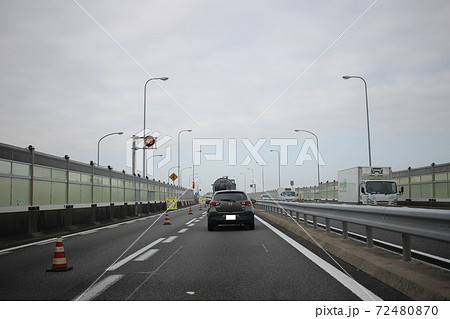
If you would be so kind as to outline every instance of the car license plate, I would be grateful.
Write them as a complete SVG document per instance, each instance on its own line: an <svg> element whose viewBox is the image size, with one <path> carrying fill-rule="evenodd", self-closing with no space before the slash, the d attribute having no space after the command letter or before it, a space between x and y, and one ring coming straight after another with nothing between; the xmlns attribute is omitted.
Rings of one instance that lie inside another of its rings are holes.
<svg viewBox="0 0 450 319"><path fill-rule="evenodd" d="M236 220L236 215L226 215L226 220Z"/></svg>

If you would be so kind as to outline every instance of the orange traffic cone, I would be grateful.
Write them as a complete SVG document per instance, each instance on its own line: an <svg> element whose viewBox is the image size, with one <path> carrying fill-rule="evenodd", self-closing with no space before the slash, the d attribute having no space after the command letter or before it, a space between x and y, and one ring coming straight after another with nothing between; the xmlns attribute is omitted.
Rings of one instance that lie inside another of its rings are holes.
<svg viewBox="0 0 450 319"><path fill-rule="evenodd" d="M61 237L58 237L56 243L52 267L53 268L45 270L48 272L63 272L68 271L73 269L73 267L68 267L64 249L62 239Z"/></svg>
<svg viewBox="0 0 450 319"><path fill-rule="evenodd" d="M166 211L165 220L165 221L163 225L171 225L169 215Z"/></svg>
<svg viewBox="0 0 450 319"><path fill-rule="evenodd" d="M189 213L187 214L194 214L192 212L192 208L190 206L189 209Z"/></svg>
<svg viewBox="0 0 450 319"><path fill-rule="evenodd" d="M199 209L200 210L202 210L202 204L200 204Z"/></svg>

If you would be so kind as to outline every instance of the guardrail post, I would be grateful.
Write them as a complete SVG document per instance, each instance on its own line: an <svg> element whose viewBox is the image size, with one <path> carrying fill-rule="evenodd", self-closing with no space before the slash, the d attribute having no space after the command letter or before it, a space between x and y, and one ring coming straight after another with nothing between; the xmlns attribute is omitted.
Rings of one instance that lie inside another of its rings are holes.
<svg viewBox="0 0 450 319"><path fill-rule="evenodd" d="M109 164L108 166L109 172L109 185L110 183L109 191L110 203L113 203L112 188L112 168Z"/></svg>
<svg viewBox="0 0 450 319"><path fill-rule="evenodd" d="M35 158L35 148L31 145L30 144L28 148L30 152L30 162L31 166L30 179L30 206L34 206L34 182Z"/></svg>
<svg viewBox="0 0 450 319"><path fill-rule="evenodd" d="M70 182L69 165L69 161L70 157L67 155L64 156L64 157L66 160L66 190L65 197L66 195L65 203L68 204L69 204L69 199L70 191L69 193Z"/></svg>
<svg viewBox="0 0 450 319"><path fill-rule="evenodd" d="M304 224L307 225L308 223L307 215L308 214L304 213Z"/></svg>
<svg viewBox="0 0 450 319"><path fill-rule="evenodd" d="M342 222L342 233L343 239L348 239L348 223L346 222Z"/></svg>
<svg viewBox="0 0 450 319"><path fill-rule="evenodd" d="M411 246L410 235L405 233L402 233L403 254L403 260L406 261L411 261Z"/></svg>
<svg viewBox="0 0 450 319"><path fill-rule="evenodd" d="M330 219L328 218L325 219L326 227L326 232L329 233L330 233Z"/></svg>
<svg viewBox="0 0 450 319"><path fill-rule="evenodd" d="M316 228L317 228L317 217L315 216L313 216L313 227Z"/></svg>
<svg viewBox="0 0 450 319"><path fill-rule="evenodd" d="M366 241L368 249L373 247L373 228L369 226L366 226Z"/></svg>
<svg viewBox="0 0 450 319"><path fill-rule="evenodd" d="M95 204L94 203L94 174L95 176L94 167L95 165L93 161L90 161L91 171L91 205Z"/></svg>

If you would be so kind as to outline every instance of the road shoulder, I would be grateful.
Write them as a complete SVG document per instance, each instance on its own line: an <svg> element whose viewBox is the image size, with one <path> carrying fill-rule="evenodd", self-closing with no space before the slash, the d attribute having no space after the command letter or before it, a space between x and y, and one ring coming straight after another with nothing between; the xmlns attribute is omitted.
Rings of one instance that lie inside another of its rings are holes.
<svg viewBox="0 0 450 319"><path fill-rule="evenodd" d="M292 218L283 217L277 214L255 209L255 213L262 218L278 225L315 244L320 246L329 253L356 267L362 271L404 294L414 300L450 300L450 272L419 261L413 260L409 262L404 262L401 256L376 247L372 248L368 248L362 243L350 239L344 240L339 235L327 232L302 223L297 224Z"/></svg>

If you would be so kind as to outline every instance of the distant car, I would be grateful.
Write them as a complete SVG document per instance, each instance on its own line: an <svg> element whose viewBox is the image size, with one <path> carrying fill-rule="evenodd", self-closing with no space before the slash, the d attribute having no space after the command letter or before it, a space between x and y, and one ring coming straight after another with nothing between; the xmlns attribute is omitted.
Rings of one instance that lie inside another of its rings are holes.
<svg viewBox="0 0 450 319"><path fill-rule="evenodd" d="M254 230L255 226L254 221L254 210L252 202L245 192L233 190L226 190L224 191L219 191L214 194L207 212L208 224L208 230L210 231L214 230L215 226L224 225L246 225L250 230Z"/></svg>
<svg viewBox="0 0 450 319"><path fill-rule="evenodd" d="M262 195L261 196L261 200L270 200L271 199L269 195L265 194L264 194Z"/></svg>

